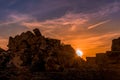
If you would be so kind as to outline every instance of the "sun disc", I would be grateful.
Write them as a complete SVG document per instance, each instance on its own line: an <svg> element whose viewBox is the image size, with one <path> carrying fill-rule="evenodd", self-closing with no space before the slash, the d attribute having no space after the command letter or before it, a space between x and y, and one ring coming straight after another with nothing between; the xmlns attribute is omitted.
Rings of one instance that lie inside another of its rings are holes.
<svg viewBox="0 0 120 80"><path fill-rule="evenodd" d="M83 52L81 50L77 49L76 52L77 55L81 57L83 56Z"/></svg>

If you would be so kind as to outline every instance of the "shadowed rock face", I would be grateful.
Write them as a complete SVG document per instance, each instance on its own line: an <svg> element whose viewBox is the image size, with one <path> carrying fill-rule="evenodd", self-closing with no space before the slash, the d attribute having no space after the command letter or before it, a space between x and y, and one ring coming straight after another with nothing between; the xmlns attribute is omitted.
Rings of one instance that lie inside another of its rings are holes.
<svg viewBox="0 0 120 80"><path fill-rule="evenodd" d="M0 48L0 53L6 51L4 49Z"/></svg>
<svg viewBox="0 0 120 80"><path fill-rule="evenodd" d="M10 53L11 51L12 58L10 62L16 66L17 67L21 69L25 67L29 67L27 68L33 71L56 71L56 70L58 71L64 68L68 68L72 66L72 62L74 61L73 59L75 56L76 55L74 49L69 45L65 45L61 44L61 41L56 39L45 38L43 35L42 37L42 35L38 29L34 29L33 32L35 33L33 33L29 31L26 32L21 34L22 35L18 35L13 38L14 37L10 37L9 40L8 46Z"/></svg>
<svg viewBox="0 0 120 80"><path fill-rule="evenodd" d="M10 59L10 55L9 54L5 52L1 52L0 55L0 69L5 69L6 68L8 63L9 63Z"/></svg>
<svg viewBox="0 0 120 80"><path fill-rule="evenodd" d="M108 51L108 56L111 58L109 59L114 61L112 63L116 64L114 63L118 64L116 63L120 64L120 36L118 39L114 39L112 40L112 44L111 51Z"/></svg>
<svg viewBox="0 0 120 80"><path fill-rule="evenodd" d="M120 51L120 38L112 40L112 51Z"/></svg>

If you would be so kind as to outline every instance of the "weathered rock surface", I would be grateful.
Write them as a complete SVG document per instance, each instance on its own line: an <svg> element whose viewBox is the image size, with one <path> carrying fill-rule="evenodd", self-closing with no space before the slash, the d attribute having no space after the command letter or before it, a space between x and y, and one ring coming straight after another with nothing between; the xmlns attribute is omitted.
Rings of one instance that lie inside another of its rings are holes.
<svg viewBox="0 0 120 80"><path fill-rule="evenodd" d="M14 37L10 37L9 40L8 46L10 53L11 51L12 58L10 62L16 66L17 67L21 69L25 67L27 67L33 71L58 71L63 69L64 68L68 68L72 66L73 57L76 55L74 49L69 45L65 45L61 44L60 40L54 39L46 38L43 36L42 35L38 29L34 29L33 32L35 33L33 33L29 31L26 32L21 34L22 35L18 35L13 38Z"/></svg>
<svg viewBox="0 0 120 80"><path fill-rule="evenodd" d="M113 39L112 41L112 45L111 50L114 51L120 51L120 38L116 39Z"/></svg>

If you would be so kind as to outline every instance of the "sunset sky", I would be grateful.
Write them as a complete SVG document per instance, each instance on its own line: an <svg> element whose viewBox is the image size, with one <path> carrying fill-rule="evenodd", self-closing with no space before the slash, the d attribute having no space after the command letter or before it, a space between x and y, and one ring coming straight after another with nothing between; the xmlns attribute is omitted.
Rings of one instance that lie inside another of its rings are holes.
<svg viewBox="0 0 120 80"><path fill-rule="evenodd" d="M6 49L7 44L9 36L15 36L15 35L25 31L34 29L35 28L39 28L42 34L46 36L47 37L59 39L64 43L72 45L74 49L79 49L83 51L85 56L93 56L97 53L104 52L111 49L111 40L115 38L120 37L120 0L0 0L0 47Z"/></svg>

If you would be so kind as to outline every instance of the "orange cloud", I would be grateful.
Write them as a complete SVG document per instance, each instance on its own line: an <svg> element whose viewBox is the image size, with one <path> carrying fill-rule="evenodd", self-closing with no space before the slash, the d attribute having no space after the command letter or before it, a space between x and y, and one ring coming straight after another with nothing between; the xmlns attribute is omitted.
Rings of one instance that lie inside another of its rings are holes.
<svg viewBox="0 0 120 80"><path fill-rule="evenodd" d="M8 41L7 39L0 38L0 47L6 49L7 49L7 45Z"/></svg>
<svg viewBox="0 0 120 80"><path fill-rule="evenodd" d="M90 35L88 34L86 34L87 38L86 36L85 38L85 35L79 36L79 37L74 38L76 37L74 37L69 40L66 40L63 42L67 43L72 44L72 45L75 49L79 48L84 52L86 56L95 56L95 53L98 52L105 52L106 50L110 50L111 44L111 40L115 38L115 37L119 37L120 35L120 33L106 33L108 34L100 35L92 36L92 35L88 37L88 36L87 35Z"/></svg>
<svg viewBox="0 0 120 80"><path fill-rule="evenodd" d="M39 28L43 34L44 35L48 37L55 38L62 40L62 42L70 44L76 49L77 48L79 48L85 52L87 56L90 55L95 55L96 52L102 51L102 52L107 50L108 49L109 49L112 38L115 37L119 36L120 34L118 33L110 32L112 33L107 32L107 31L102 34L101 34L97 32L96 31L96 35L89 30L99 26L104 24L110 22L110 20L103 21L96 24L92 25L88 27L88 25L90 22L91 21L97 17L98 18L105 17L105 16L113 13L118 11L119 9L119 4L115 3L116 4L111 4L106 6L106 7L99 10L98 12L88 13L82 14L84 13L68 13L63 16L62 17L43 21L39 21L35 18L28 15L22 14L15 14L9 15L9 17L8 21L5 22L1 25L9 25L13 23L16 23L26 27L31 30L31 29L35 28ZM7 40L5 39L1 39L0 42L0 46L4 48L7 43Z"/></svg>
<svg viewBox="0 0 120 80"><path fill-rule="evenodd" d="M118 37L120 34L118 33L106 32L103 34L96 33L96 35L94 34L93 36L93 33L89 33L89 30L97 27L106 23L110 22L110 20L103 21L96 24L92 25L88 27L85 27L83 26L88 24L86 23L90 21L90 17L92 16L88 15L90 16L83 14L85 15L81 14L66 14L65 16L55 19L43 21L44 22L35 21L30 23L26 22L25 22L21 24L29 28L30 29L36 28L36 27L40 29L45 36L53 38L61 39L63 43L71 44L75 49L79 48L84 51L85 55L88 56L94 56L96 52L105 52L105 51L110 49L110 45L111 41L113 38L114 37Z"/></svg>

